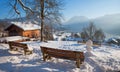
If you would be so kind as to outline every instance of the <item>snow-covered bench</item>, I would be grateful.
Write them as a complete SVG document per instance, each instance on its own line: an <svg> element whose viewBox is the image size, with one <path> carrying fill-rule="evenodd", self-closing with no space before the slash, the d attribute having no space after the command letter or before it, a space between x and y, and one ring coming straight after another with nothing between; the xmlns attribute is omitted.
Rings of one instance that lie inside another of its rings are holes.
<svg viewBox="0 0 120 72"><path fill-rule="evenodd" d="M27 54L32 54L33 50L30 50L27 45L27 44L20 43L16 42L7 42L9 43L9 47L12 52L13 50L16 51L19 49L17 48L22 48L24 51L25 56Z"/></svg>
<svg viewBox="0 0 120 72"><path fill-rule="evenodd" d="M41 46L41 50L43 55L43 60L46 61L46 59L51 59L51 57L60 58L65 59L72 60L76 61L76 65L79 69L81 63L84 62L84 53L83 52L75 51L65 50L50 48Z"/></svg>

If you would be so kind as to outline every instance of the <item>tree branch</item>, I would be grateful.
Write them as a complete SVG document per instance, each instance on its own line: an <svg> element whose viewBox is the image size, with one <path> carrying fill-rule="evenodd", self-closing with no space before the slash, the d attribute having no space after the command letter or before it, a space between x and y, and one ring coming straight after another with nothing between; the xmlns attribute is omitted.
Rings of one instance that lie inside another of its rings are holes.
<svg viewBox="0 0 120 72"><path fill-rule="evenodd" d="M15 2L13 6L11 3L9 3L13 8L18 15L20 15L20 13L16 7L17 3L17 0L15 0Z"/></svg>
<svg viewBox="0 0 120 72"><path fill-rule="evenodd" d="M22 1L20 0L18 0L19 4L22 6L23 10L28 10L33 13L33 10L30 8L24 5Z"/></svg>

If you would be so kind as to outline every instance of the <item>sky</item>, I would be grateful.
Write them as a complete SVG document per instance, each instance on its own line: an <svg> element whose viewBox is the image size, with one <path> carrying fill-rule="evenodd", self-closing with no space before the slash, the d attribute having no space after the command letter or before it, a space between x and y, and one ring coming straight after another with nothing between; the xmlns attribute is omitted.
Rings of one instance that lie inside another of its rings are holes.
<svg viewBox="0 0 120 72"><path fill-rule="evenodd" d="M120 0L64 0L65 2L64 8L62 12L63 15L65 20L68 20L74 16L85 16L91 19L92 18L94 18L110 14L113 14L120 13ZM0 0L0 19L9 18L10 15L7 13L9 13L11 8L9 7L11 6L6 5L5 2L10 0Z"/></svg>
<svg viewBox="0 0 120 72"><path fill-rule="evenodd" d="M106 15L120 13L120 0L66 0L66 4L65 9L63 12L65 19L67 20L74 16L85 16L91 19L92 18L94 18Z"/></svg>

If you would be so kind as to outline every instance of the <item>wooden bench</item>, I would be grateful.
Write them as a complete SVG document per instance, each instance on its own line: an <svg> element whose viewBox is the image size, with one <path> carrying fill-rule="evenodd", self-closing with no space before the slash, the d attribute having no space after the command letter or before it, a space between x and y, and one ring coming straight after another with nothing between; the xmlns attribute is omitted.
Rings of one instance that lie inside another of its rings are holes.
<svg viewBox="0 0 120 72"><path fill-rule="evenodd" d="M28 49L28 48L27 44L17 43L19 42L15 42L11 41L13 42L8 42L10 50L13 51L17 51L19 49L17 48L22 48L24 51L25 56L27 54L32 54L33 51Z"/></svg>
<svg viewBox="0 0 120 72"><path fill-rule="evenodd" d="M46 59L51 59L51 57L60 58L65 59L72 60L76 61L76 65L79 69L81 63L84 62L84 53L82 52L74 51L64 50L51 48L43 47L42 46L40 47L43 55L43 60L46 61Z"/></svg>

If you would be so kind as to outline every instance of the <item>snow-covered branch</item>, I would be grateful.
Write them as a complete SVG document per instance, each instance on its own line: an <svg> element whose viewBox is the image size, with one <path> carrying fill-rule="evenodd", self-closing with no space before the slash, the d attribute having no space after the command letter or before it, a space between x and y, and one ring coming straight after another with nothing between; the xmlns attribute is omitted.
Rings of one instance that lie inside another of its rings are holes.
<svg viewBox="0 0 120 72"><path fill-rule="evenodd" d="M18 4L19 2L19 4L22 8L24 11L28 10L32 13L34 13L32 9L29 7L25 5L24 4L22 1L23 0L13 0L15 1L13 5L12 2L9 3L13 8L18 15L20 15L20 12L17 8Z"/></svg>
<svg viewBox="0 0 120 72"><path fill-rule="evenodd" d="M13 8L18 15L20 15L20 13L16 6L17 4L17 0L15 0L15 2L13 6L11 3L9 3Z"/></svg>
<svg viewBox="0 0 120 72"><path fill-rule="evenodd" d="M24 3L20 0L18 0L19 4L22 6L23 10L28 10L32 12L33 14L33 10L30 8L24 5Z"/></svg>

